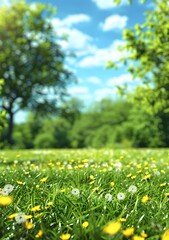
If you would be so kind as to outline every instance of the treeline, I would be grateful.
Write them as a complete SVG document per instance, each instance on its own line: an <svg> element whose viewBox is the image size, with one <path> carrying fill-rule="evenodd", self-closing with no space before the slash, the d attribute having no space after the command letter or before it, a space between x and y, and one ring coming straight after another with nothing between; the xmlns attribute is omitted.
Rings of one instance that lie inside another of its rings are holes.
<svg viewBox="0 0 169 240"><path fill-rule="evenodd" d="M168 115L158 113L158 115L149 114L143 107L123 100L113 101L110 99L105 99L99 102L93 104L85 112L82 107L83 104L77 99L72 99L61 107L58 116L44 117L30 113L24 123L15 124L13 137L14 139L14 144L13 148L25 148L29 149L34 148L86 148L91 147L95 148L110 147L108 148L117 147L165 147L169 146L169 128L168 124L169 120ZM1 147L7 147L6 138L6 132L4 131L1 137Z"/></svg>

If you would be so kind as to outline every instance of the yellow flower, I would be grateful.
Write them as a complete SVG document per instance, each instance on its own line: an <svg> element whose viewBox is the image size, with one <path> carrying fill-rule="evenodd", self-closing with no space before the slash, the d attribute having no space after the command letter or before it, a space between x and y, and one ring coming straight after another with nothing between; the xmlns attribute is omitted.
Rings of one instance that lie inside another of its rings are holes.
<svg viewBox="0 0 169 240"><path fill-rule="evenodd" d="M72 236L68 233L64 234L63 233L60 237L61 240L67 240Z"/></svg>
<svg viewBox="0 0 169 240"><path fill-rule="evenodd" d="M148 236L145 232L141 232L140 235L145 238Z"/></svg>
<svg viewBox="0 0 169 240"><path fill-rule="evenodd" d="M128 228L122 231L123 235L126 237L130 237L134 232L134 228L133 227L129 227L131 228Z"/></svg>
<svg viewBox="0 0 169 240"><path fill-rule="evenodd" d="M5 206L6 206L12 203L12 199L13 201L12 197L8 196L0 196L0 205Z"/></svg>
<svg viewBox="0 0 169 240"><path fill-rule="evenodd" d="M32 215L25 215L26 220L27 219L31 219L32 217Z"/></svg>
<svg viewBox="0 0 169 240"><path fill-rule="evenodd" d="M33 212L40 211L41 209L40 210L40 205L38 205L34 207L30 210Z"/></svg>
<svg viewBox="0 0 169 240"><path fill-rule="evenodd" d="M124 218L120 218L119 221L121 222L125 222L127 220Z"/></svg>
<svg viewBox="0 0 169 240"><path fill-rule="evenodd" d="M23 185L23 182L21 181L16 181L19 185Z"/></svg>
<svg viewBox="0 0 169 240"><path fill-rule="evenodd" d="M25 227L27 230L32 229L33 225L34 227L33 223L32 223L28 221L25 222Z"/></svg>
<svg viewBox="0 0 169 240"><path fill-rule="evenodd" d="M91 175L88 177L93 180L95 178L93 177L95 176Z"/></svg>
<svg viewBox="0 0 169 240"><path fill-rule="evenodd" d="M160 187L163 187L167 185L167 183L164 183L160 184Z"/></svg>
<svg viewBox="0 0 169 240"><path fill-rule="evenodd" d="M145 240L145 238L137 235L133 236L132 240Z"/></svg>
<svg viewBox="0 0 169 240"><path fill-rule="evenodd" d="M149 195L147 195L143 196L143 197L141 201L143 202L141 203L146 203L151 199L147 196Z"/></svg>
<svg viewBox="0 0 169 240"><path fill-rule="evenodd" d="M7 217L8 219L12 219L16 217L17 213L14 213L12 214Z"/></svg>
<svg viewBox="0 0 169 240"><path fill-rule="evenodd" d="M43 231L41 230L39 230L37 234L36 233L35 238L39 238L43 235Z"/></svg>
<svg viewBox="0 0 169 240"><path fill-rule="evenodd" d="M161 240L169 240L169 228L163 235Z"/></svg>
<svg viewBox="0 0 169 240"><path fill-rule="evenodd" d="M152 174L148 174L142 178L144 179L142 180L145 180L150 179L151 175Z"/></svg>
<svg viewBox="0 0 169 240"><path fill-rule="evenodd" d="M112 235L118 233L118 231L119 231L121 227L121 223L118 221L114 222L111 222L106 225L103 230L104 233Z"/></svg>
<svg viewBox="0 0 169 240"><path fill-rule="evenodd" d="M48 177L45 177L41 179L41 180L39 181L43 183L44 181L45 183Z"/></svg>
<svg viewBox="0 0 169 240"><path fill-rule="evenodd" d="M40 214L36 214L34 217L34 218L38 218L42 216L44 214L42 213L38 213Z"/></svg>
<svg viewBox="0 0 169 240"><path fill-rule="evenodd" d="M83 222L82 226L83 228L87 228L89 224L86 220L85 222Z"/></svg>
<svg viewBox="0 0 169 240"><path fill-rule="evenodd" d="M114 187L115 183L114 182L110 182L110 186L113 187Z"/></svg>

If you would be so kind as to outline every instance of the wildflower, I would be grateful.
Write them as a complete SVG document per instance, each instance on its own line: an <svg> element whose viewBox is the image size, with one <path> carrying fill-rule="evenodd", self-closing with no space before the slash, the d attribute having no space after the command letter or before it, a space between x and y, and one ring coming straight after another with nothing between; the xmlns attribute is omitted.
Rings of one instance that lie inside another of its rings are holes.
<svg viewBox="0 0 169 240"><path fill-rule="evenodd" d="M95 177L92 175L90 175L89 178L93 180Z"/></svg>
<svg viewBox="0 0 169 240"><path fill-rule="evenodd" d="M137 191L137 187L133 185L131 185L130 187L129 185L128 192L133 193L135 193Z"/></svg>
<svg viewBox="0 0 169 240"><path fill-rule="evenodd" d="M89 224L86 220L85 222L82 223L82 227L85 228L87 228Z"/></svg>
<svg viewBox="0 0 169 240"><path fill-rule="evenodd" d="M61 240L68 240L69 239L71 235L68 233L64 234L63 233L60 237Z"/></svg>
<svg viewBox="0 0 169 240"><path fill-rule="evenodd" d="M120 200L124 200L125 198L125 194L121 192L117 194L117 199Z"/></svg>
<svg viewBox="0 0 169 240"><path fill-rule="evenodd" d="M44 183L44 181L45 183L48 177L45 177L41 179L40 182Z"/></svg>
<svg viewBox="0 0 169 240"><path fill-rule="evenodd" d="M112 195L108 193L105 195L105 199L109 202L113 201L112 200Z"/></svg>
<svg viewBox="0 0 169 240"><path fill-rule="evenodd" d="M118 221L114 222L111 222L106 225L103 230L104 233L112 235L118 233L121 227L121 223Z"/></svg>
<svg viewBox="0 0 169 240"><path fill-rule="evenodd" d="M73 188L72 191L71 191L74 196L78 196L80 193L79 189L75 188Z"/></svg>
<svg viewBox="0 0 169 240"><path fill-rule="evenodd" d="M121 168L122 167L122 163L120 162L116 162L114 165L115 168Z"/></svg>
<svg viewBox="0 0 169 240"><path fill-rule="evenodd" d="M25 213L21 213L23 212L19 213L15 216L16 223L17 222L19 224L26 222L26 220Z"/></svg>
<svg viewBox="0 0 169 240"><path fill-rule="evenodd" d="M1 189L3 190L0 192L0 194L4 196L8 196L9 192L5 189Z"/></svg>
<svg viewBox="0 0 169 240"><path fill-rule="evenodd" d="M38 238L42 237L43 233L42 229L41 231L40 229L37 234L36 233L35 238Z"/></svg>
<svg viewBox="0 0 169 240"><path fill-rule="evenodd" d="M12 197L8 196L0 196L0 205L5 206L6 206L12 203Z"/></svg>
<svg viewBox="0 0 169 240"><path fill-rule="evenodd" d="M127 220L124 218L120 218L119 221L121 222L125 222Z"/></svg>
<svg viewBox="0 0 169 240"><path fill-rule="evenodd" d="M151 198L147 196L149 195L145 195L144 197L143 195L142 201L141 199L142 203L147 203L150 199Z"/></svg>
<svg viewBox="0 0 169 240"><path fill-rule="evenodd" d="M169 238L169 228L162 236L162 240L168 240Z"/></svg>
<svg viewBox="0 0 169 240"><path fill-rule="evenodd" d="M164 183L160 184L160 187L163 187L167 185L167 183Z"/></svg>
<svg viewBox="0 0 169 240"><path fill-rule="evenodd" d="M33 212L36 212L41 210L40 205L38 205L34 207L30 210Z"/></svg>
<svg viewBox="0 0 169 240"><path fill-rule="evenodd" d="M149 180L151 176L151 174L146 174L148 175L144 176L142 180Z"/></svg>
<svg viewBox="0 0 169 240"><path fill-rule="evenodd" d="M25 222L25 227L27 230L32 229L33 225L34 227L33 223L32 223L28 221Z"/></svg>
<svg viewBox="0 0 169 240"><path fill-rule="evenodd" d="M42 213L38 213L40 214L36 214L34 217L34 218L38 218L42 216L44 214Z"/></svg>
<svg viewBox="0 0 169 240"><path fill-rule="evenodd" d="M19 185L23 185L23 182L21 181L16 181Z"/></svg>
<svg viewBox="0 0 169 240"><path fill-rule="evenodd" d="M115 183L114 182L110 182L110 186L113 187L114 187Z"/></svg>
<svg viewBox="0 0 169 240"><path fill-rule="evenodd" d="M134 231L134 229L135 228L131 227L129 228L128 228L122 231L123 235L126 237L131 237L129 236L133 235Z"/></svg>
<svg viewBox="0 0 169 240"><path fill-rule="evenodd" d="M145 232L141 232L140 235L145 238L148 236Z"/></svg>
<svg viewBox="0 0 169 240"><path fill-rule="evenodd" d="M17 213L14 213L12 214L7 217L8 219L12 219L16 217Z"/></svg>
<svg viewBox="0 0 169 240"><path fill-rule="evenodd" d="M6 184L8 185L5 185L3 189L7 191L9 193L11 193L13 191L14 187L14 186L10 184Z"/></svg>
<svg viewBox="0 0 169 240"><path fill-rule="evenodd" d="M32 215L25 215L26 220L27 219L31 219L32 217Z"/></svg>
<svg viewBox="0 0 169 240"><path fill-rule="evenodd" d="M133 236L132 240L145 240L145 238L141 236L140 236L137 235Z"/></svg>

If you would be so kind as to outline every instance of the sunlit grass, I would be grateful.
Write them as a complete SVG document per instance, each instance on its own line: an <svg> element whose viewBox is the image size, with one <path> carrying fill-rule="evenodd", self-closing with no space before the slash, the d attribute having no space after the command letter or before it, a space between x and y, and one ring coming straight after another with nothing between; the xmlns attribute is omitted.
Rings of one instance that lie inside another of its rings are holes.
<svg viewBox="0 0 169 240"><path fill-rule="evenodd" d="M52 240L63 239L82 239L86 240L113 239L117 240L124 239L141 240L145 239L158 240L158 239L167 240L169 225L169 175L168 150L100 150L52 150L42 151L38 150L30 151L2 151L0 157L1 165L0 186L1 190L0 205L0 234L3 240L8 239L48 239ZM1 200L6 201L4 204Z"/></svg>

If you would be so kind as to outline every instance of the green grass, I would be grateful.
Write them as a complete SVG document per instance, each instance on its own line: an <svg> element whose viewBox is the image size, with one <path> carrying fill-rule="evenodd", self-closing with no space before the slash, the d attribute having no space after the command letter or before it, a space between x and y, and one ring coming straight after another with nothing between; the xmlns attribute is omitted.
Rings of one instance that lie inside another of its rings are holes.
<svg viewBox="0 0 169 240"><path fill-rule="evenodd" d="M149 149L137 150L99 150L88 149L84 150L55 150L13 151L1 151L0 156L0 188L3 189L6 184L10 184L14 186L14 190L9 195L13 197L13 202L7 206L0 206L0 235L2 240L9 239L27 239L25 240L37 239L37 234L40 229L44 232L40 239L59 240L61 235L67 233L71 234L69 239L86 240L91 240L112 239L116 240L127 239L141 240L146 239L152 240L165 239L169 239L162 237L165 231L169 230L169 167L168 158L169 150L160 149L154 150ZM32 217L27 221L33 224L32 229L26 229L25 223L18 224L14 218L10 219L7 217L12 214L21 212ZM104 226L111 221L121 221L121 229L113 236L103 232ZM128 238L124 236L122 231L130 227L134 227L134 234ZM120 191L125 194L125 200L118 200L117 195ZM128 188L132 185L137 187L136 193L129 193ZM112 195L112 201L108 202L104 196L108 193ZM34 206L40 206L40 210L35 212L31 211ZM79 189L79 195L73 195L72 189ZM149 198L146 203L142 203L142 198L147 195ZM145 233L147 237L138 238L133 237ZM84 229L82 225L86 221L90 224ZM110 185L114 181L114 186Z"/></svg>

